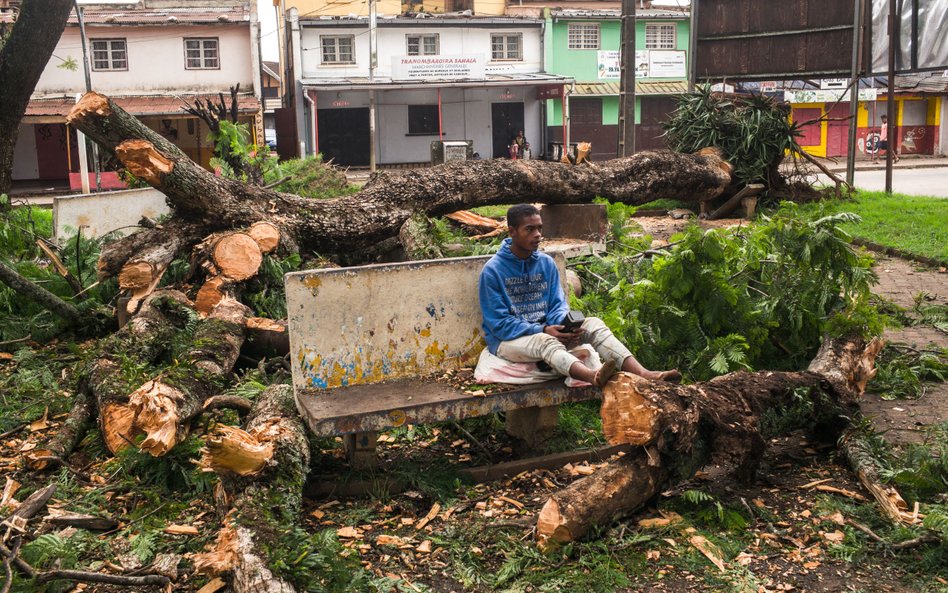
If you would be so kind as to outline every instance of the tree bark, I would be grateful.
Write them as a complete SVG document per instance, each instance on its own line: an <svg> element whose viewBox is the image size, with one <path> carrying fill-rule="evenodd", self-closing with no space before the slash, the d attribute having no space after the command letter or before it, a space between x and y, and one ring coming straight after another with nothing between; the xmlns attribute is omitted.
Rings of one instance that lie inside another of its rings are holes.
<svg viewBox="0 0 948 593"><path fill-rule="evenodd" d="M8 193L12 184L12 174L13 160L20 122L26 110L31 95L45 68L61 36L73 6L73 0L25 0L21 5L18 17L7 40L0 49L0 103L3 107L0 111L0 194Z"/></svg>
<svg viewBox="0 0 948 593"><path fill-rule="evenodd" d="M227 517L213 550L193 556L194 566L201 573L212 575L226 575L235 593L291 593L295 591L293 585L269 571L262 547L275 545L266 538L276 538L288 527L297 523L301 509L302 490L308 472L310 454L306 432L295 406L292 388L287 385L273 385L261 394L248 420L244 436L224 448L219 447L220 435L210 436L202 464L205 468L214 468L221 476L224 495L217 498L223 504ZM237 458L254 460L254 469L247 471L247 465L242 461L234 463ZM271 504L276 496L281 500L280 506Z"/></svg>
<svg viewBox="0 0 948 593"><path fill-rule="evenodd" d="M27 295L43 307L66 321L72 326L79 326L83 320L83 316L75 306L61 299L44 288L23 277L15 270L4 263L0 261L0 281L19 293Z"/></svg>
<svg viewBox="0 0 948 593"><path fill-rule="evenodd" d="M29 452L25 456L27 465L34 470L41 470L50 466L50 460L45 458L53 457L65 462L93 424L96 414L96 403L87 387L82 387L71 411L57 433L42 447Z"/></svg>
<svg viewBox="0 0 948 593"><path fill-rule="evenodd" d="M606 524L639 508L672 483L687 480L714 457L734 462L742 479L752 478L765 449L767 437L797 428L824 429L835 437L858 411L858 399L874 372L873 362L883 343L878 339L867 345L861 340L826 340L806 372L736 372L702 383L686 386L647 380L624 372L606 386L602 409L603 427L610 444L632 444L640 447L552 496L540 512L537 525L538 544L545 549L585 537L593 526ZM808 393L806 397L799 395L804 388Z"/></svg>
<svg viewBox="0 0 948 593"><path fill-rule="evenodd" d="M285 242L305 253L350 254L397 235L403 224L414 212L437 216L480 205L541 201L548 203L591 202L596 196L635 205L662 197L690 201L712 200L730 183L731 167L716 154L689 155L663 151L647 152L594 165L572 166L536 160L501 160L456 162L405 174L377 173L358 194L327 200L311 200L214 176L190 160L176 147L118 107L103 95L88 92L72 110L67 120L112 153L135 175L166 194L176 214L169 225L185 218L202 227L203 235L216 231L243 227L266 220L276 227ZM104 249L99 270L109 276L143 249L167 240L167 230L162 237L145 229ZM181 240L180 250L194 242Z"/></svg>

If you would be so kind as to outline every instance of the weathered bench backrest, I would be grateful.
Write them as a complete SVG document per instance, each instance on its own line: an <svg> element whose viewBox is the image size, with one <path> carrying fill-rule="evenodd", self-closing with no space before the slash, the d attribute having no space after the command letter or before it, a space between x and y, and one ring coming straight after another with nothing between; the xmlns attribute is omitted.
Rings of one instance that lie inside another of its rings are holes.
<svg viewBox="0 0 948 593"><path fill-rule="evenodd" d="M329 388L379 382L413 376L422 376L464 366L473 366L484 345L477 286L479 273L490 256L478 256L343 268L303 271L286 275L285 280L294 389ZM563 282L565 277L562 257L555 257Z"/></svg>

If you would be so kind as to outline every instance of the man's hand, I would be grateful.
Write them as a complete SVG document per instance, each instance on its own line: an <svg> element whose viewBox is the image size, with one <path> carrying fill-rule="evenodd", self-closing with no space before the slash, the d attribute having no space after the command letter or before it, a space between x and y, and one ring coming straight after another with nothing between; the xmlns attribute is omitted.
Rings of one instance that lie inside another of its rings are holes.
<svg viewBox="0 0 948 593"><path fill-rule="evenodd" d="M583 330L579 328L577 332L564 331L566 326L560 325L549 325L544 327L543 332L554 337L567 347L578 342L582 335Z"/></svg>

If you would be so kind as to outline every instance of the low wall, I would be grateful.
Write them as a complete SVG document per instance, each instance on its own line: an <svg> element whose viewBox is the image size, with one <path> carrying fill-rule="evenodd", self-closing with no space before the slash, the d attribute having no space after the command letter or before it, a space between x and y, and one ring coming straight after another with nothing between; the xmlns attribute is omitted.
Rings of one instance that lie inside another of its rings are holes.
<svg viewBox="0 0 948 593"><path fill-rule="evenodd" d="M116 230L124 235L135 233L139 221L144 217L155 219L170 212L165 195L152 187L137 189L54 197L53 203L53 230L55 241L60 242L81 230L83 237L100 237Z"/></svg>

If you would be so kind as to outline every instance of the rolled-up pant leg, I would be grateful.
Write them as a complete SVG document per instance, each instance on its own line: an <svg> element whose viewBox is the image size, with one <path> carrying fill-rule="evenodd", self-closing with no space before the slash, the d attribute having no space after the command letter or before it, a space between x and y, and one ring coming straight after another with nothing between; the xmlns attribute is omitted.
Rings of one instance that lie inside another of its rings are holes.
<svg viewBox="0 0 948 593"><path fill-rule="evenodd" d="M552 336L545 333L532 334L500 343L497 350L497 356L512 362L534 362L543 360L561 375L569 376L570 367L576 362L580 362L578 358L568 352L565 346Z"/></svg>
<svg viewBox="0 0 948 593"><path fill-rule="evenodd" d="M611 359L616 363L616 368L621 369L624 362L632 354L628 348L619 341L601 319L594 317L587 317L582 325L585 334L584 341L592 345L604 362Z"/></svg>

